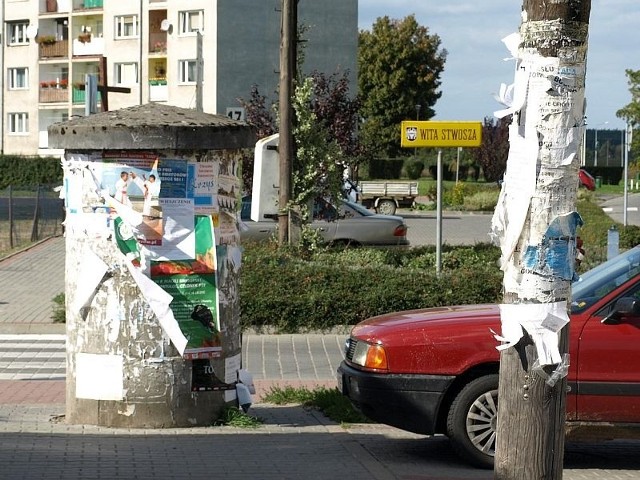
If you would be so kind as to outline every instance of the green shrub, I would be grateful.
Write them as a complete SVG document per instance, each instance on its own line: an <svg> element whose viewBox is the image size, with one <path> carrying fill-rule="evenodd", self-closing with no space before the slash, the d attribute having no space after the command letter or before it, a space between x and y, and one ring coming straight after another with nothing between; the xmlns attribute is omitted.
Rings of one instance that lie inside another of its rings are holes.
<svg viewBox="0 0 640 480"><path fill-rule="evenodd" d="M280 333L302 332L312 330L325 331L336 326L355 324L369 317L392 311L447 305L492 302L499 301L502 284L502 274L496 265L499 254L498 247L483 244L473 247L443 248L442 271L438 277L435 271L435 251L433 247L424 247L406 250L398 249L370 249L324 250L305 259L293 250L253 244L246 246L240 288L241 321L243 327L271 327Z"/></svg>
<svg viewBox="0 0 640 480"><path fill-rule="evenodd" d="M410 158L405 163L405 170L408 178L412 180L418 180L421 176L425 166L422 160L415 158Z"/></svg>
<svg viewBox="0 0 640 480"><path fill-rule="evenodd" d="M464 209L468 211L494 211L499 195L499 190L490 190L486 189L486 190L476 192L475 194L465 196L464 201Z"/></svg>
<svg viewBox="0 0 640 480"><path fill-rule="evenodd" d="M40 184L62 184L63 174L60 159L52 157L29 157L0 155L0 189L6 189L9 185L20 186L28 186Z"/></svg>

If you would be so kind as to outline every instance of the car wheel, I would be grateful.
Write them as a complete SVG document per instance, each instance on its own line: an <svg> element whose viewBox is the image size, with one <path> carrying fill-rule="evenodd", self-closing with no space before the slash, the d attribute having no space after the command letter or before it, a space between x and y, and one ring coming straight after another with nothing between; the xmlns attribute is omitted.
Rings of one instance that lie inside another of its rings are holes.
<svg viewBox="0 0 640 480"><path fill-rule="evenodd" d="M379 201L376 209L378 214L390 215L394 215L396 211L396 203L392 200L385 199Z"/></svg>
<svg viewBox="0 0 640 480"><path fill-rule="evenodd" d="M463 458L472 464L484 468L493 468L495 452L498 393L498 375L487 375L476 379L465 386L455 398L448 413L447 424L447 434L455 451Z"/></svg>

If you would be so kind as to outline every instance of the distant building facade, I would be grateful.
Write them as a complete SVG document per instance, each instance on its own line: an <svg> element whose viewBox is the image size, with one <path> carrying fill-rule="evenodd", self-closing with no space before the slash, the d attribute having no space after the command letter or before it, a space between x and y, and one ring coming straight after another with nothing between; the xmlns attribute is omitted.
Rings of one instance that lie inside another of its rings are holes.
<svg viewBox="0 0 640 480"><path fill-rule="evenodd" d="M248 98L252 85L257 85L261 93L276 101L279 75L280 14L282 0L143 0L136 2L117 0L2 0L3 38L0 60L2 69L0 106L1 150L5 154L46 155L59 153L49 148L47 130L48 125L85 113L84 75L93 74L110 86L130 88L130 93L109 92L107 96L109 111L154 101L187 108L195 108L197 76L197 35L202 34L203 88L202 102L204 112L242 117L243 113L237 98ZM300 0L298 22L305 27L304 40L305 72L320 71L327 74L348 71L354 86L357 73L357 0ZM99 95L98 110L104 99Z"/></svg>

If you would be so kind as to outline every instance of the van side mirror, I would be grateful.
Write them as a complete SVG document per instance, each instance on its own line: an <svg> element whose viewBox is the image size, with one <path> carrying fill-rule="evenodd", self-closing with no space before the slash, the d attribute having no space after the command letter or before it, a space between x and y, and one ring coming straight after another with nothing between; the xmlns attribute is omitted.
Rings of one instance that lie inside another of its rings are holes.
<svg viewBox="0 0 640 480"><path fill-rule="evenodd" d="M622 318L630 316L632 317L636 317L640 316L640 301L632 297L624 297L617 300L611 313L602 319L600 323L611 325L616 325L621 323Z"/></svg>

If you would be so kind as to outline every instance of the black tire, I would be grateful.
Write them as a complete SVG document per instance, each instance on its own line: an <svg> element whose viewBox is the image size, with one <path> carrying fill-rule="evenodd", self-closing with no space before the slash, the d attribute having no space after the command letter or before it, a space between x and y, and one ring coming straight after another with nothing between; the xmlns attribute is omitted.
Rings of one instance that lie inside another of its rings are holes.
<svg viewBox="0 0 640 480"><path fill-rule="evenodd" d="M396 205L395 201L388 199L384 199L379 201L376 209L378 214L390 215L394 215L396 211Z"/></svg>
<svg viewBox="0 0 640 480"><path fill-rule="evenodd" d="M498 374L477 378L466 385L455 398L449 410L447 421L447 434L455 451L466 461L482 468L493 468L495 455L498 389Z"/></svg>

